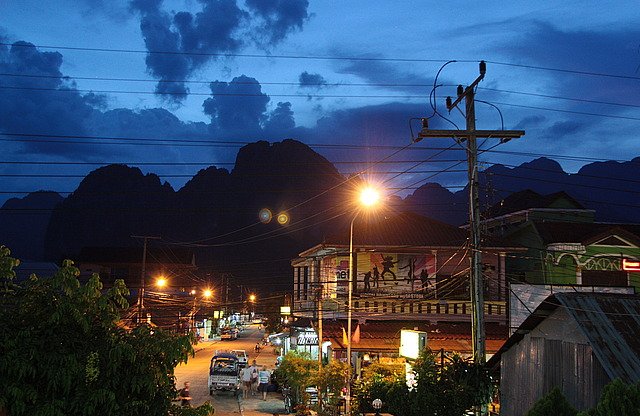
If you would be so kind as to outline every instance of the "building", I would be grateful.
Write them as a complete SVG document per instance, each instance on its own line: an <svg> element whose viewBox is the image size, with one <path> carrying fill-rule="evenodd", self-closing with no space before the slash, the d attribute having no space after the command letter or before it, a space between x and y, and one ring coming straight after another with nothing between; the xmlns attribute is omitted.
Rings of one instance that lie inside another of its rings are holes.
<svg viewBox="0 0 640 416"><path fill-rule="evenodd" d="M640 282L632 275L622 269L622 258L640 260L640 224L623 224L599 223L595 221L594 211L586 209L564 192L544 196L531 191L522 191L511 195L488 211L482 224L487 233L504 239L512 243L525 247L527 251L508 258L507 263L511 280L534 284L602 286L632 286L640 289Z"/></svg>
<svg viewBox="0 0 640 416"><path fill-rule="evenodd" d="M603 293L555 293L542 302L500 349L488 362L489 366L500 370L500 387L501 414L517 416L526 414L534 403L555 387L559 388L571 404L579 410L590 409L597 402L604 386L616 378L628 383L640 382L640 319L640 296Z"/></svg>
<svg viewBox="0 0 640 416"><path fill-rule="evenodd" d="M353 237L354 255L352 315L354 329L361 325L361 339L367 338L365 330L369 321L383 322L394 321L404 322L411 330L417 321L424 325L446 322L463 322L469 324L472 312L469 290L469 263L468 234L465 230L412 213L400 213L395 215L372 217L359 216L355 221ZM349 249L350 235L347 229L304 251L292 263L294 273L293 316L311 319L315 323L320 306L326 322L339 321L346 328L347 311L346 306L349 286ZM517 246L504 244L496 239L484 239L482 247L482 263L484 280L485 318L488 325L498 325L503 329L502 342L507 338L506 324L507 320L506 304L507 294L505 261L508 254L520 250ZM373 344L366 347L352 343L352 350L362 355L376 348ZM387 343L384 351L397 353L396 345ZM331 348L341 350L339 341ZM399 332L391 337L396 337L399 344ZM323 335L323 341L330 341Z"/></svg>

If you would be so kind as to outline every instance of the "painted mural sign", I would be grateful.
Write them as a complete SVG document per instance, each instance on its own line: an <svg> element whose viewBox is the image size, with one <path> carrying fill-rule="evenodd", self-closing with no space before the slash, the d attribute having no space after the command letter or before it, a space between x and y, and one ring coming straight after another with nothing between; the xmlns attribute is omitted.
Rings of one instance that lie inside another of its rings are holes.
<svg viewBox="0 0 640 416"><path fill-rule="evenodd" d="M357 262L357 292L363 294L375 294L392 295L413 294L420 295L435 284L435 256L431 254L403 254L381 253L358 253Z"/></svg>

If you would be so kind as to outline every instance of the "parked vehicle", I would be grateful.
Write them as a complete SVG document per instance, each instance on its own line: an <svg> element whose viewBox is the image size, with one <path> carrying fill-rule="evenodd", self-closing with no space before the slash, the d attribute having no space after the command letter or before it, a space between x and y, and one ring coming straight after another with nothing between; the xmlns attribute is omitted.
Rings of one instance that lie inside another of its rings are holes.
<svg viewBox="0 0 640 416"><path fill-rule="evenodd" d="M237 339L238 335L238 331L234 328L225 328L221 330L221 340L233 340Z"/></svg>
<svg viewBox="0 0 640 416"><path fill-rule="evenodd" d="M248 362L248 356L245 350L231 350L230 353L236 355L238 359L239 363L239 366L242 368L247 366Z"/></svg>
<svg viewBox="0 0 640 416"><path fill-rule="evenodd" d="M240 367L238 358L235 354L225 353L217 353L211 358L208 383L209 391L210 395L213 395L214 391L231 391L235 393L239 390L239 373Z"/></svg>

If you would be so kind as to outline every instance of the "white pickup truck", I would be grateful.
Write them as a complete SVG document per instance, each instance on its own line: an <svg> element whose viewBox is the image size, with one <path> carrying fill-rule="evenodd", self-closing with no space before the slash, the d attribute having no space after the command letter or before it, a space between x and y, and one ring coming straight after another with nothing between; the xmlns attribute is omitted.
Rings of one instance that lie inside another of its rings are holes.
<svg viewBox="0 0 640 416"><path fill-rule="evenodd" d="M238 357L239 365L242 369L248 365L248 357L245 350L231 350L230 353L234 354Z"/></svg>
<svg viewBox="0 0 640 416"><path fill-rule="evenodd" d="M235 354L227 353L217 353L211 358L208 383L209 391L210 395L213 395L214 391L230 391L234 393L238 391L239 387L239 372L240 368L238 358Z"/></svg>

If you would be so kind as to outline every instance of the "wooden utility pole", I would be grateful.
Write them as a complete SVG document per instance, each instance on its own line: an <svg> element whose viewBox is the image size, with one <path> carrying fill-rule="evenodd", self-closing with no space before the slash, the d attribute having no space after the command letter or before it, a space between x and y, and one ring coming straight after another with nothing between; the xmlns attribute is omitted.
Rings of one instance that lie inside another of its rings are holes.
<svg viewBox="0 0 640 416"><path fill-rule="evenodd" d="M486 73L486 63L482 60L479 65L480 75L466 89L460 84L457 89L457 99L452 102L451 97L447 97L446 104L449 111L456 107L465 98L466 120L466 130L429 130L427 120L423 118L423 127L416 142L426 138L434 138L451 137L457 140L466 141L468 168L469 195L470 261L470 276L471 284L470 291L472 306L472 334L474 363L483 364L486 356L484 318L483 281L481 265L480 232L479 233L480 213L478 194L478 188L479 180L478 176L477 143L477 138L495 138L506 141L523 136L525 132L521 130L476 130L475 121L475 89Z"/></svg>
<svg viewBox="0 0 640 416"><path fill-rule="evenodd" d="M148 236L139 236L133 235L130 237L138 239L143 239L143 255L142 260L140 282L140 286L138 292L138 309L137 313L138 319L138 324L140 325L143 319L144 301L145 282L146 268L147 240L151 239L158 240L161 238L160 237Z"/></svg>

